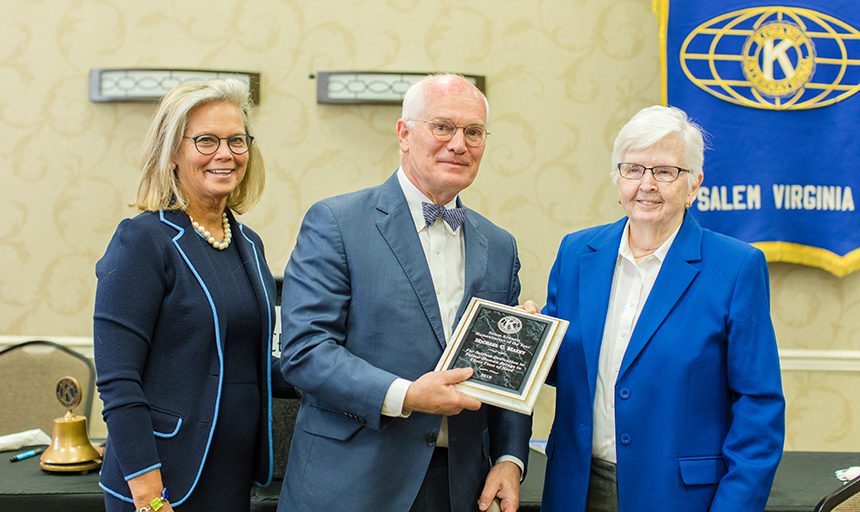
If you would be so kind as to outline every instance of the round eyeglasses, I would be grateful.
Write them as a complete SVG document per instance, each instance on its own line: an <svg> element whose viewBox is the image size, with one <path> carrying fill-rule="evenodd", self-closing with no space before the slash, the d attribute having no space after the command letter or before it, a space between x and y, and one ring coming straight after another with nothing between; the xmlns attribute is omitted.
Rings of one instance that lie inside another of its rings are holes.
<svg viewBox="0 0 860 512"><path fill-rule="evenodd" d="M198 152L204 155L209 155L213 154L219 149L221 140L226 140L228 147L233 154L240 155L249 151L254 137L246 134L238 134L227 137L218 137L213 134L202 134L194 137L183 136L184 139L192 140Z"/></svg>
<svg viewBox="0 0 860 512"><path fill-rule="evenodd" d="M489 134L484 127L477 125L461 126L447 120L436 120L432 121L422 120L414 120L430 125L430 130L434 137L439 141L446 142L452 139L456 133L458 129L462 128L466 145L472 147L480 147L485 143L486 139Z"/></svg>
<svg viewBox="0 0 860 512"><path fill-rule="evenodd" d="M619 163L617 166L620 176L629 180L640 180L644 175L646 171L651 171L655 181L667 183L674 182L679 178L681 172L692 172L689 170L674 166L664 166L646 167L642 165L629 163Z"/></svg>

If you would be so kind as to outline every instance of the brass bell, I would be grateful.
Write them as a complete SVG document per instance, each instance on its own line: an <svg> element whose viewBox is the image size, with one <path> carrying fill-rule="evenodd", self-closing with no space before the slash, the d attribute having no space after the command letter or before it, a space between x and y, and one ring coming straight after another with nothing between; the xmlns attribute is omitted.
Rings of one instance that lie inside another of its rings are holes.
<svg viewBox="0 0 860 512"><path fill-rule="evenodd" d="M77 417L73 412L74 407L80 404L82 395L79 383L73 377L63 377L57 382L56 393L59 403L68 410L64 417L53 420L52 440L50 445L41 456L40 466L44 471L59 472L84 472L100 468L102 461L102 456L92 444L88 436L86 417Z"/></svg>

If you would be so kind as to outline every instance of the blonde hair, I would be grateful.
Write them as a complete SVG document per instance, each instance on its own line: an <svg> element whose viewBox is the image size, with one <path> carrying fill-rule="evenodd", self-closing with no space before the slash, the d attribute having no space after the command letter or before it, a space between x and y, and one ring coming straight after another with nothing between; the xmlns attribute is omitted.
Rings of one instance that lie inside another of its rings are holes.
<svg viewBox="0 0 860 512"><path fill-rule="evenodd" d="M180 186L173 162L174 157L180 146L186 127L189 113L198 106L222 103L235 104L240 110L246 134L254 136L249 120L252 103L249 88L245 83L235 79L219 79L177 85L163 97L153 117L141 148L141 169L136 197L132 205L142 211L188 209L188 198ZM265 185L265 172L262 157L257 144L251 144L244 178L227 199L227 207L238 213L244 213L260 200Z"/></svg>

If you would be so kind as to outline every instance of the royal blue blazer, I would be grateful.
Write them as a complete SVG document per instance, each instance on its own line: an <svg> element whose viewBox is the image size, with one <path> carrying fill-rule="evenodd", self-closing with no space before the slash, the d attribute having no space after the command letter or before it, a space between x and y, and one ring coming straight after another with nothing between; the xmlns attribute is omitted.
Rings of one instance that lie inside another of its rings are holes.
<svg viewBox="0 0 860 512"><path fill-rule="evenodd" d="M106 492L126 501L133 501L126 481L159 467L172 504L180 506L192 492L204 465L219 414L243 414L243 410L219 411L219 400L223 376L223 344L227 329L218 314L231 306L231 297L223 295L216 273L204 251L213 249L201 243L186 214L180 211L146 212L120 223L102 259L95 265L98 278L94 318L94 347L100 393L108 436L100 483ZM271 402L273 382L278 396L289 396L290 389L279 372L271 376L271 338L275 322L275 282L267 266L261 239L229 214L234 230L233 240L245 261L254 263L248 272L260 311L261 337L260 419L253 481L266 486L272 478Z"/></svg>
<svg viewBox="0 0 860 512"><path fill-rule="evenodd" d="M293 252L285 270L282 301L282 372L303 392L278 510L288 512L335 510L394 512L408 511L426 474L443 416L414 412L407 418L392 418L381 415L384 398L391 383L398 377L413 380L434 369L445 345L443 326L429 268L405 198L395 173L382 185L318 202L306 214ZM453 511L474 511L491 463L506 453L527 461L531 417L485 405L479 411L465 411L449 418L449 469ZM519 262L514 237L471 210L464 225L466 269L464 297L458 317L472 296L516 305L520 288L518 277Z"/></svg>
<svg viewBox="0 0 860 512"><path fill-rule="evenodd" d="M763 511L782 452L784 437L784 405L776 341L770 317L768 272L763 253L749 245L704 229L688 213L666 257L630 339L615 387L618 492L620 512L712 512ZM614 271L626 218L615 223L572 233L564 238L550 275L545 313L571 321L548 381L557 387L556 412L547 447L548 462L542 505L543 511L584 511L587 494L593 431L593 408L600 350Z"/></svg>

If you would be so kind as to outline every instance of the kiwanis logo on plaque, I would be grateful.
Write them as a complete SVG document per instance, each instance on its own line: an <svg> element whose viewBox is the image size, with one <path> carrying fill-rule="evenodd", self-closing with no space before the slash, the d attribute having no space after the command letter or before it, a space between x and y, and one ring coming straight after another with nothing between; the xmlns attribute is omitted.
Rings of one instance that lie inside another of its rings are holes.
<svg viewBox="0 0 860 512"><path fill-rule="evenodd" d="M522 322L519 318L512 316L506 316L499 320L497 325L501 331L509 335L517 333L521 330L523 326Z"/></svg>
<svg viewBox="0 0 860 512"><path fill-rule="evenodd" d="M686 38L681 46L680 62L685 75L697 86L722 100L752 108L779 110L797 110L824 107L845 99L860 90L860 79L857 72L860 67L860 53L855 45L845 44L860 38L860 31L836 18L806 8L770 6L742 9L716 17L696 27Z"/></svg>

